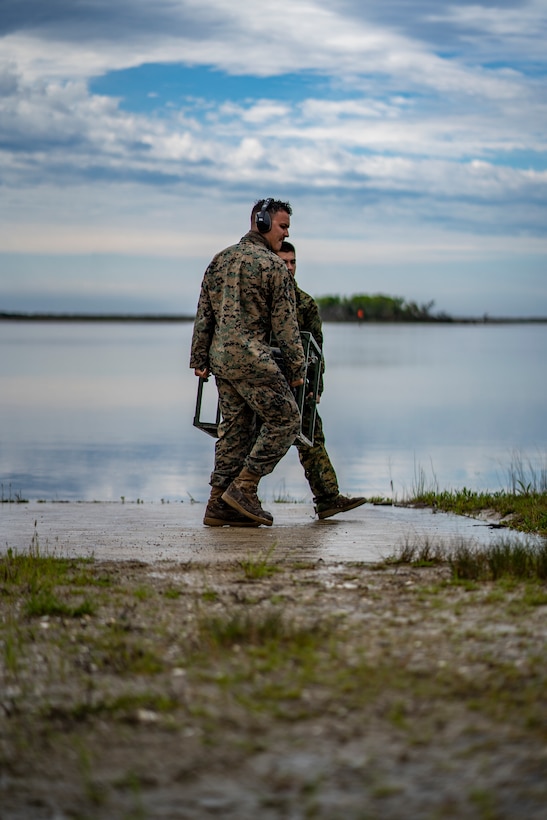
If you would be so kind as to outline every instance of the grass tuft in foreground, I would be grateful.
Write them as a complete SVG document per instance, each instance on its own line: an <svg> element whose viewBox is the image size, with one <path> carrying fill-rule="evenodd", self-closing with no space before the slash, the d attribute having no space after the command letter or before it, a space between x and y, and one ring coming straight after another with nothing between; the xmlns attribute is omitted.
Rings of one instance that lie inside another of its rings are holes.
<svg viewBox="0 0 547 820"><path fill-rule="evenodd" d="M95 610L93 603L87 596L75 603L73 599L79 590L89 585L100 584L105 581L96 580L86 569L90 562L85 559L72 560L41 553L36 534L27 553L18 554L10 548L0 562L0 584L4 596L17 598L24 590L25 604L24 611L30 617L61 616L75 618L93 614Z"/></svg>
<svg viewBox="0 0 547 820"><path fill-rule="evenodd" d="M448 556L448 561L455 579L459 579L483 581L497 581L503 579L510 579L518 581L526 580L543 582L547 580L547 542L537 543L528 542L522 543L516 543L503 539L493 545L477 550L463 545Z"/></svg>
<svg viewBox="0 0 547 820"><path fill-rule="evenodd" d="M547 581L547 541L527 541L519 543L503 538L491 545L478 547L463 541L454 547L433 546L427 539L421 544L406 543L392 556L388 559L387 564L408 564L414 567L422 567L446 564L451 568L453 581L467 580L474 581L497 581L503 579L510 579L516 581L526 581L543 582Z"/></svg>
<svg viewBox="0 0 547 820"><path fill-rule="evenodd" d="M238 562L247 580L259 580L271 576L280 571L278 564L271 560L273 554L275 550L276 544L274 544L267 550L262 552L255 557L251 556Z"/></svg>
<svg viewBox="0 0 547 820"><path fill-rule="evenodd" d="M38 554L0 556L0 706L5 716L0 725L0 767L5 775L2 807L6 816L35 816L37 806L56 806L63 816L98 818L152 816L167 795L189 794L189 812L198 817L211 796L211 783L232 783L233 815L261 817L270 805L272 818L326 816L333 805L341 806L343 817L475 817L480 804L483 816L510 817L516 805L526 807L528 817L541 816L547 792L544 773L547 666L545 658L546 548L501 542L494 548L475 548L463 542L444 551L431 541L404 544L397 557L379 567L293 560L290 553L276 562L268 551L247 562L195 566L165 563L71 561ZM30 599L47 591L59 602L76 607L89 597L96 613L79 618L53 614L39 621L27 611Z"/></svg>

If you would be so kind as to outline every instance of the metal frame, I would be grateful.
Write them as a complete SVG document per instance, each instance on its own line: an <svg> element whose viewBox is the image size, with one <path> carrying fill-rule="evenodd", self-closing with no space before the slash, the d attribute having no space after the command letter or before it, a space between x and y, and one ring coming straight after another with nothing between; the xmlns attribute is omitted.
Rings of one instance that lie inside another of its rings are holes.
<svg viewBox="0 0 547 820"><path fill-rule="evenodd" d="M198 378L198 386L196 404L193 422L193 426L195 426L214 438L218 438L218 429L221 419L220 405L217 401L216 416L216 420L213 422L208 422L201 419L201 408L203 396L203 391L205 384L209 381L208 379Z"/></svg>
<svg viewBox="0 0 547 820"><path fill-rule="evenodd" d="M301 422L297 440L309 447L313 446L316 414L316 399L318 394L322 368L322 351L311 333L303 330L301 337L305 360L306 368L303 384L296 388L292 388L300 414ZM201 419L201 413L204 387L208 380L199 378L198 383L197 394L193 425L214 438L218 438L218 429L221 419L220 405L217 400L216 417L215 421L206 421ZM272 347L274 356L282 366L281 354L278 348ZM304 427L304 413L307 405L312 409Z"/></svg>

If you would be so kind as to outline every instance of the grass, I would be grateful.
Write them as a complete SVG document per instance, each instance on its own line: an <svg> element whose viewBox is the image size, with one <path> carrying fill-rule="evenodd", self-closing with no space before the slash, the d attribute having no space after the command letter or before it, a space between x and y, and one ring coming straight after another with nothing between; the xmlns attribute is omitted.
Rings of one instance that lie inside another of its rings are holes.
<svg viewBox="0 0 547 820"><path fill-rule="evenodd" d="M260 553L255 557L251 556L238 562L247 580L257 580L272 576L281 570L279 565L270 560L275 550L276 544L274 543L270 548Z"/></svg>
<svg viewBox="0 0 547 820"><path fill-rule="evenodd" d="M124 770L142 778L142 794L150 797L150 777L178 779L187 770L196 780L209 773L220 755L235 771L240 760L260 749L302 749L303 756L320 748L335 762L349 744L382 737L382 748L431 761L453 731L459 740L451 763L457 775L458 758L474 731L498 752L507 733L533 758L545 745L545 694L547 682L541 608L547 605L547 586L543 572L546 550L502 541L494 548L471 549L463 543L444 550L432 540L406 543L380 572L365 563L342 567L275 559L273 548L237 564L185 567L190 582L175 585L170 568L125 565L111 566L41 555L36 544L32 555L0 555L0 623L3 651L0 662L11 739L0 752L0 762L32 771L32 752L41 756L41 770L59 754L73 755L78 742L84 751L80 776L89 784L87 816L94 816L95 785L101 785L105 816L118 816L109 802L119 770L112 767L110 788L105 784L108 761L123 758ZM27 605L45 591L59 603L75 608L88 598L94 611L77 618L50 607L46 630ZM393 780L387 775L376 782L375 800L390 799ZM483 800L478 791L468 798L469 811ZM159 749L156 771L145 749ZM379 806L367 816L382 816Z"/></svg>
<svg viewBox="0 0 547 820"><path fill-rule="evenodd" d="M428 506L436 510L474 517L486 511L503 520L505 527L527 533L535 533L547 537L547 491L537 492L533 490L515 493L504 491L492 493L474 491L464 488L462 490L437 492L425 491L413 495L405 500L403 504Z"/></svg>
<svg viewBox="0 0 547 820"><path fill-rule="evenodd" d="M234 763L259 750L297 746L311 753L320 745L335 762L347 743L382 737L381 749L400 748L404 756L420 755L434 782L443 774L432 762L457 737L450 765L456 774L464 753L476 769L486 762L472 750L474 731L478 743L491 744L493 756L508 746L502 764L511 772L513 746L531 761L539 759L545 744L547 673L544 650L547 597L547 542L531 536L545 533L546 499L540 481L515 470L516 481L505 493L430 492L423 486L413 500L470 516L485 508L512 515L511 525L530 533L529 539L501 536L494 544L480 546L464 541L441 547L432 535L420 540L407 539L390 559L377 566L360 563L342 567L275 554L276 545L229 565L185 566L188 582L167 570L150 574L146 566L100 564L91 559L68 559L42 552L36 533L28 553L0 555L0 677L8 740L0 750L0 766L32 770L32 753L40 756L42 767L65 751L69 760L78 741L85 751L80 776L87 785L87 816L94 816L94 803L104 799L104 816L115 816L99 763L123 748L124 765L144 797L149 795L148 761L141 760L144 736L158 743L158 780L168 769L203 777L216 755ZM463 815L500 816L496 785L468 789ZM375 807L367 816L382 816L380 802L394 796L391 776L376 780ZM169 739L174 738L175 755L168 757ZM265 800L276 796L265 789Z"/></svg>
<svg viewBox="0 0 547 820"><path fill-rule="evenodd" d="M5 493L4 484L0 482L0 504L9 503L21 504L28 503L28 499L24 498L24 497L21 491L12 491L12 487L11 483L9 484L8 493L6 496Z"/></svg>
<svg viewBox="0 0 547 820"><path fill-rule="evenodd" d="M519 581L529 580L543 582L547 581L547 542L536 543L534 542L516 543L506 539L502 539L497 542L479 550L470 548L463 545L448 556L448 561L455 579L465 579L481 581L497 581L503 579L511 579Z"/></svg>
<svg viewBox="0 0 547 820"><path fill-rule="evenodd" d="M459 490L439 490L435 475L429 486L423 468L416 468L414 486L411 492L401 503L410 506L414 505L431 507L435 510L473 517L487 511L499 518L507 528L527 533L535 533L547 538L547 456L538 467L515 451L506 472L507 489L493 492L471 490L465 487Z"/></svg>
<svg viewBox="0 0 547 820"><path fill-rule="evenodd" d="M59 616L73 618L79 618L85 616L93 615L96 610L95 604L87 598L80 603L72 606L63 601L49 588L43 588L31 593L25 607L26 614L30 617L40 617Z"/></svg>
<svg viewBox="0 0 547 820"><path fill-rule="evenodd" d="M284 634L284 623L280 611L274 610L264 613L258 618L252 610L246 609L203 618L199 627L199 643L208 651L222 648L245 645L260 645L268 642L281 640Z"/></svg>
<svg viewBox="0 0 547 820"><path fill-rule="evenodd" d="M40 717L53 727L58 727L90 725L97 721L109 720L124 725L161 722L164 727L169 725L168 718L181 707L179 700L167 694L144 690L139 692L126 691L119 695L96 696L92 699L73 702L69 699L59 703L45 703L40 712Z"/></svg>
<svg viewBox="0 0 547 820"><path fill-rule="evenodd" d="M428 567L446 563L447 559L446 548L432 541L427 536L421 540L411 540L407 538L399 549L392 556L387 559L387 563L394 564L409 564L415 567Z"/></svg>
<svg viewBox="0 0 547 820"><path fill-rule="evenodd" d="M30 617L60 616L72 618L77 618L93 614L95 610L94 602L87 596L77 602L70 599L78 595L78 590L90 585L105 585L105 577L96 579L85 570L89 567L89 561L85 559L72 560L41 553L38 538L35 531L29 552L18 554L9 548L0 561L0 588L5 596L18 597L23 590L25 601L24 612ZM59 588L64 590L61 598Z"/></svg>
<svg viewBox="0 0 547 820"><path fill-rule="evenodd" d="M520 713L535 726L543 710L542 684L545 680L545 666L538 658L536 674L484 654L483 648L473 659L473 642L469 640L469 666L479 663L485 670L470 677L460 675L457 670L461 663L461 646L456 633L443 640L442 656L434 655L427 672L411 663L416 635L398 626L398 639L391 630L391 638L384 637L378 649L358 624L349 625L343 620L330 620L317 627L311 620L298 623L277 613L243 614L229 610L213 621L205 619L200 625L201 651L196 657L197 668L190 664L202 684L216 687L223 692L221 712L210 700L206 707L207 714L221 725L235 720L241 709L247 720L254 716L285 722L316 720L320 717L335 720L342 715L365 715L371 710L398 732L402 732L422 744L430 730L425 715L431 711L467 704L470 710L509 720ZM489 608L494 614L498 605L491 604Z"/></svg>
<svg viewBox="0 0 547 820"><path fill-rule="evenodd" d="M385 563L392 565L400 565L407 564L417 568L446 564L450 567L453 581L498 581L503 580L547 582L547 540L516 542L508 538L501 538L494 544L478 547L463 541L453 546L439 546L427 539L420 543L405 542Z"/></svg>
<svg viewBox="0 0 547 820"><path fill-rule="evenodd" d="M100 634L90 637L84 637L83 642L88 651L88 665L97 669L123 676L140 675L145 676L156 675L165 669L160 651L141 635L139 631L133 632L124 625L113 624L108 630L101 630Z"/></svg>

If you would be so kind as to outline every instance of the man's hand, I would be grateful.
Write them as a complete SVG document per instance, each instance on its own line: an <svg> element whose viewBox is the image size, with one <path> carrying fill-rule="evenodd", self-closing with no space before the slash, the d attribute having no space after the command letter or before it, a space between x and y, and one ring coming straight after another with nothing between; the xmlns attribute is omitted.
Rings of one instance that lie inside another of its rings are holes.
<svg viewBox="0 0 547 820"><path fill-rule="evenodd" d="M208 367L202 369L196 368L194 370L195 375L200 378L207 380L211 372L210 371Z"/></svg>
<svg viewBox="0 0 547 820"><path fill-rule="evenodd" d="M290 382L290 387L298 387L305 383L303 378L300 378L300 379Z"/></svg>

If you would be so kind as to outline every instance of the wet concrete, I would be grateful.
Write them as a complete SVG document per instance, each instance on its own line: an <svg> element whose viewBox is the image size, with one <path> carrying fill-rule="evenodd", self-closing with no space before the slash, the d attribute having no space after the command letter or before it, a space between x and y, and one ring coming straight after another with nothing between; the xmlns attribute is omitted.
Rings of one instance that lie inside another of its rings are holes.
<svg viewBox="0 0 547 820"><path fill-rule="evenodd" d="M491 528L482 521L421 509L367 505L323 521L316 520L311 504L269 504L275 520L273 527L247 528L209 528L202 525L205 504L195 503L142 504L102 503L30 503L25 504L4 504L0 506L0 554L10 548L20 552L26 551L34 543L44 553L70 557L93 556L98 560L136 560L147 562L162 560L205 563L236 560L274 548L277 556L289 553L300 560L322 560L330 562L374 562L387 557L406 544L423 544L426 538L430 544L454 545L463 542L485 545L503 538L520 539L518 534Z"/></svg>

